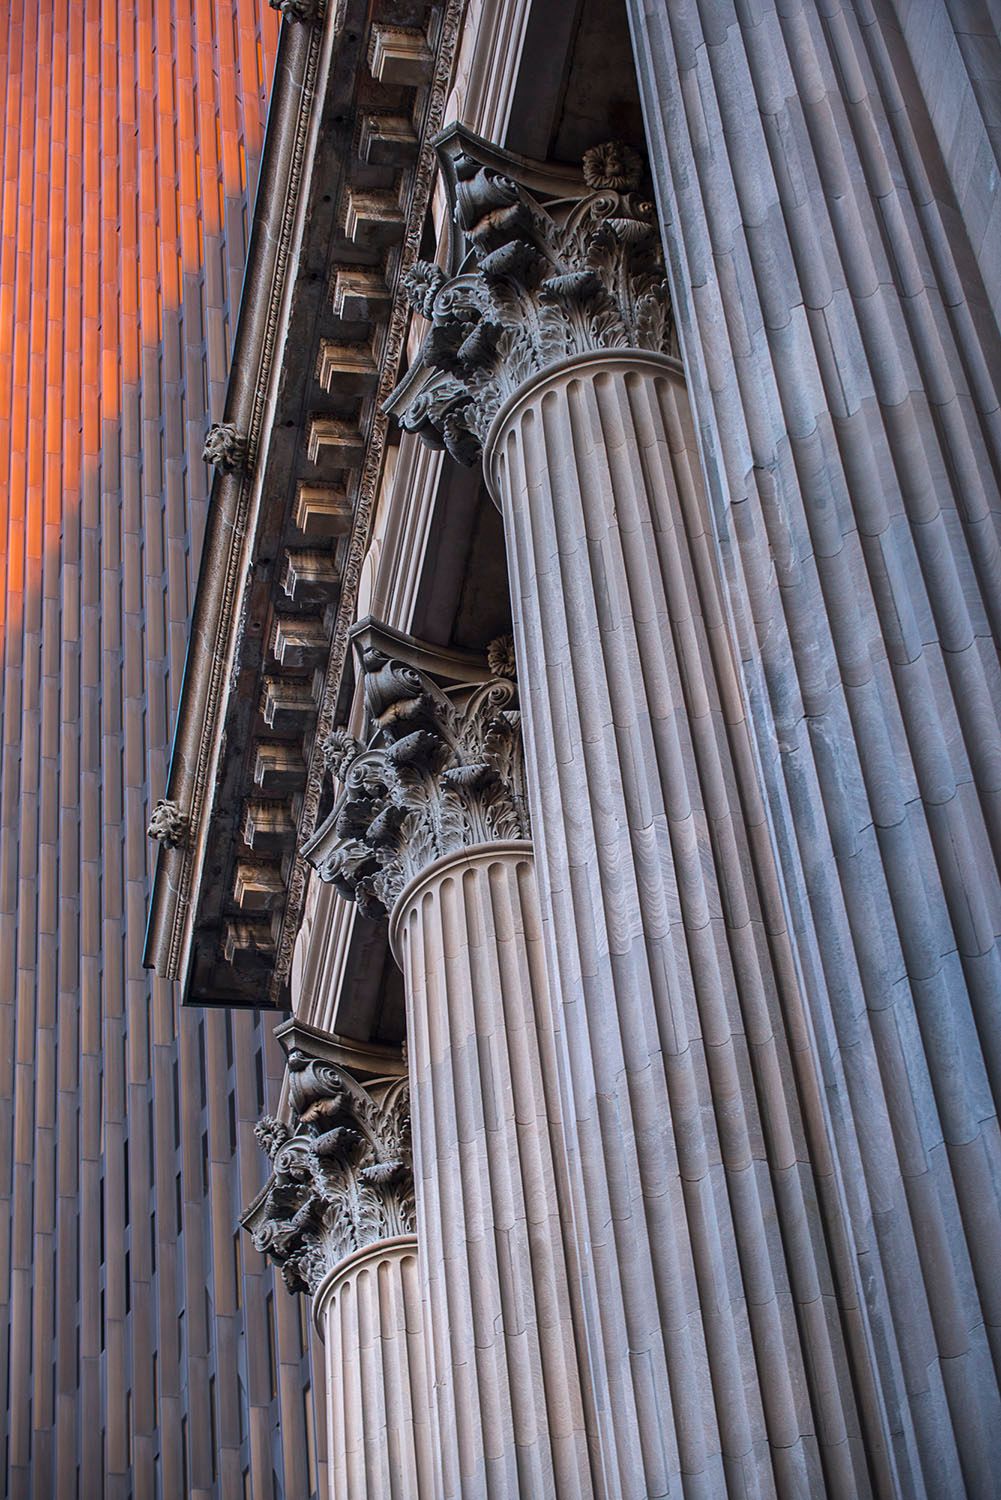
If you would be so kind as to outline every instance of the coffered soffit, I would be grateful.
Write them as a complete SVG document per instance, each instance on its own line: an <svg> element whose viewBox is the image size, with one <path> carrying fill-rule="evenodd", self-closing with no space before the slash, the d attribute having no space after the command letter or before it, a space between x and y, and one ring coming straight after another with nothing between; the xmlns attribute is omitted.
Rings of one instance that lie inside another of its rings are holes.
<svg viewBox="0 0 1001 1500"><path fill-rule="evenodd" d="M333 721L389 421L380 408L397 379L409 310L392 296L401 271L415 258L426 217L435 160L430 139L441 126L463 0L344 0L326 5L283 25L225 413L206 436L204 459L216 468L166 795L151 821L150 834L160 844L147 936L145 964L184 983L185 1000L200 1004L283 1005L307 874L297 846L316 823L322 773L314 746Z"/></svg>

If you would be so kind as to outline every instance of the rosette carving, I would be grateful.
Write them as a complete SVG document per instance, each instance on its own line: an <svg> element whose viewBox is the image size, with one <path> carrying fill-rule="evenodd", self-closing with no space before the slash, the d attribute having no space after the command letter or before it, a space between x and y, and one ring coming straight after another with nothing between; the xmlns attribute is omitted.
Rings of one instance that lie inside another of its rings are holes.
<svg viewBox="0 0 1001 1500"><path fill-rule="evenodd" d="M468 466L477 463L489 424L504 400L529 378L568 356L626 347L668 352L675 336L657 223L652 203L639 192L643 161L631 147L613 141L586 152L577 196L545 193L533 171L531 187L519 180L523 164L456 129L443 158L463 247L457 273L449 278L439 266L417 261L404 278L403 288L414 309L431 323L416 365L386 403L403 426Z"/></svg>
<svg viewBox="0 0 1001 1500"><path fill-rule="evenodd" d="M487 663L492 675L496 677L516 679L516 662L513 635L505 634L494 639L487 647Z"/></svg>
<svg viewBox="0 0 1001 1500"><path fill-rule="evenodd" d="M315 1291L327 1272L348 1254L378 1240L416 1232L408 1090L406 1078L376 1079L363 1086L344 1068L294 1047L288 1054L288 1095L292 1113L291 1125L266 1115L255 1128L257 1139L272 1162L272 1172L265 1189L243 1219L257 1249L275 1260L290 1291Z"/></svg>
<svg viewBox="0 0 1001 1500"><path fill-rule="evenodd" d="M452 663L435 659L433 649L370 627L356 644L363 679L370 735L364 747L339 730L330 737L336 748L328 757L331 775L342 788L329 817L303 850L320 876L374 919L388 914L405 885L433 860L465 847L494 840L530 837L516 691L509 637L490 645L487 662L466 658L466 681L448 681ZM397 641L409 659L393 653ZM425 670L414 663L424 652Z"/></svg>

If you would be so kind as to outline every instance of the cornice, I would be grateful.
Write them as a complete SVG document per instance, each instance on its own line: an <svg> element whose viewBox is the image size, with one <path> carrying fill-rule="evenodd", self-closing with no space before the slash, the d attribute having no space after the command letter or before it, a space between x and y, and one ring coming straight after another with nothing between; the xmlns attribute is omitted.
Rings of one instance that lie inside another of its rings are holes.
<svg viewBox="0 0 1001 1500"><path fill-rule="evenodd" d="M203 819L210 762L218 752L218 725L223 707L222 678L232 658L232 635L263 414L272 378L275 343L301 186L303 157L315 106L317 70L324 31L317 27L282 27L275 67L275 76L223 424L240 433L244 461L236 468L218 468L212 489L165 801L184 819L189 834L184 843L161 844L155 871L144 963L166 977L177 978L189 942L191 897L204 852ZM327 27L333 29L336 6L327 14Z"/></svg>
<svg viewBox="0 0 1001 1500"><path fill-rule="evenodd" d="M409 33L400 49L383 14L399 7L345 0L327 5L322 23L283 25L224 423L239 441L215 441L222 461L214 482L167 794L185 837L160 843L144 961L164 975L185 980L186 998L198 1003L283 1004L305 889L305 866L296 849L316 825L322 769L314 746L333 720L383 458L387 421L380 408L398 376L409 310L389 290L417 252L436 164L430 139L441 123L465 0L409 8L429 42L430 77ZM344 247L340 272L316 286L317 247ZM295 369L295 340L303 341L303 326L317 334L317 361ZM400 122L416 112L419 127L412 142ZM284 611L305 628L283 629ZM377 55L381 77L366 72ZM401 170L385 167L396 150ZM396 189L371 185L393 179Z"/></svg>
<svg viewBox="0 0 1001 1500"><path fill-rule="evenodd" d="M300 822L300 833L289 882L285 917L277 948L271 987L278 992L283 992L290 974L294 945L302 912L309 866L300 849L315 829L326 770L321 748L337 717L338 695L346 666L362 568L368 544L390 419L384 407L398 379L411 312L405 297L399 290L394 298L376 397L372 431L362 473L351 541L320 701L316 734L309 763ZM401 278L417 259L437 168L435 141L442 126L457 45L467 0L449 0L442 13L435 68L429 96L399 268Z"/></svg>

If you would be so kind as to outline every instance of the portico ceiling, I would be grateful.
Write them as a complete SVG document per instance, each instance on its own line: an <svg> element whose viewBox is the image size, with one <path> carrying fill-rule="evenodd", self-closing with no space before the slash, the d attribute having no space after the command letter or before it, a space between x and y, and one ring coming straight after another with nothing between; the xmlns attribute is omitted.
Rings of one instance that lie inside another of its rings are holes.
<svg viewBox="0 0 1001 1500"><path fill-rule="evenodd" d="M316 20L289 21L283 29L224 421L222 460L214 485L166 801L152 828L161 841L145 954L146 965L184 982L185 1000L199 1004L283 1005L307 872L296 849L317 818L322 771L316 743L333 716L388 425L378 407L399 376L405 317L391 297L401 267L417 254L434 170L430 147L418 148L440 125L462 5L349 1Z"/></svg>

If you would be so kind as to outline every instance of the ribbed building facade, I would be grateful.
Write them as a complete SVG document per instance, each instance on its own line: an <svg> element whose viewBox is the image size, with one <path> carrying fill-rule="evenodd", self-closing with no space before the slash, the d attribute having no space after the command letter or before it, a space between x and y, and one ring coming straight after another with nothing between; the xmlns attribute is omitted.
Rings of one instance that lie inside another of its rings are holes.
<svg viewBox="0 0 1001 1500"><path fill-rule="evenodd" d="M223 407L280 20L263 0L181 0L176 4L10 0L0 12L2 247L0 254L0 535L4 665L0 904L0 1494L14 1497L206 1497L265 1500L309 1495L316 1483L305 1323L255 1251L235 1234L237 1213L263 1176L251 1125L278 1087L273 1013L181 1010L173 986L147 974L141 963L152 861L145 825L166 780L172 722L182 681L210 482L199 453L207 424Z"/></svg>
<svg viewBox="0 0 1001 1500"><path fill-rule="evenodd" d="M112 12L12 31L3 279L9 488L3 848L10 1185L7 1478L11 1494L431 1500L996 1500L1001 1469L1001 295L1001 17L988 0L283 0L281 23L212 6L122 33Z"/></svg>

